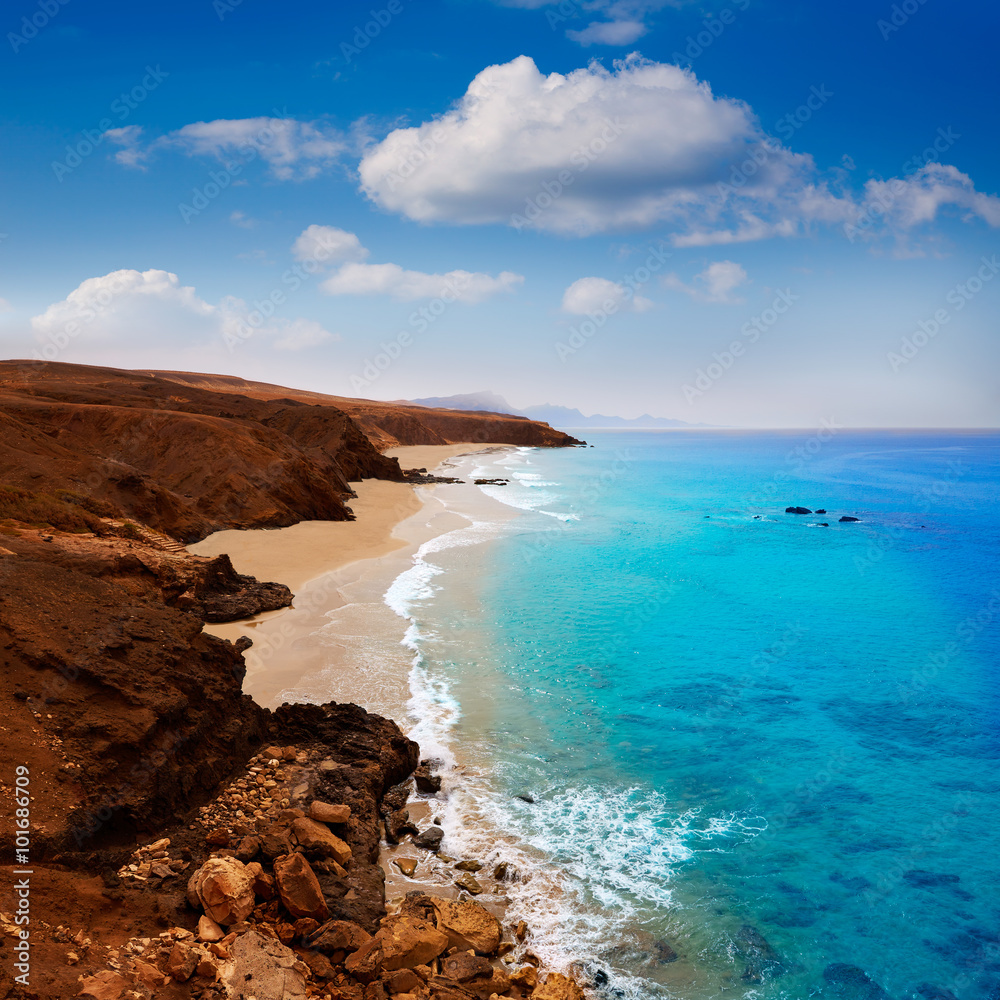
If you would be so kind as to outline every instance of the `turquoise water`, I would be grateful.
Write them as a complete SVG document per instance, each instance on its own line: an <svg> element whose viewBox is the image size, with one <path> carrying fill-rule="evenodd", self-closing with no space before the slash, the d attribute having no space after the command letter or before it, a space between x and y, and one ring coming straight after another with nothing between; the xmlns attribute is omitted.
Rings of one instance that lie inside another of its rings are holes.
<svg viewBox="0 0 1000 1000"><path fill-rule="evenodd" d="M483 524L423 555L424 577L407 602L418 659L415 710L426 713L421 740L447 757L459 747L477 763L479 780L454 783L452 847L515 861L524 878L510 888L512 912L536 928L531 949L556 965L572 966L607 997L752 997L981 998L1000 987L1000 903L998 634L1000 629L999 435L822 431L816 434L700 432L589 433L594 448L518 452L478 463L481 473L513 477L511 486L483 488L524 513L495 532ZM827 509L826 516L784 514L788 504Z"/></svg>

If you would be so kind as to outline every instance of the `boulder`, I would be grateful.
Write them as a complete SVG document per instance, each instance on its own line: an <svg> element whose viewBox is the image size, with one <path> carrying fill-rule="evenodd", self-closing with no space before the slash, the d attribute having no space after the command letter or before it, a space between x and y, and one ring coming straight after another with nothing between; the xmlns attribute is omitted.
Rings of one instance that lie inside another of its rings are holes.
<svg viewBox="0 0 1000 1000"><path fill-rule="evenodd" d="M231 840L230 834L228 830L224 828L218 828L208 833L205 838L206 846L227 848L230 846Z"/></svg>
<svg viewBox="0 0 1000 1000"><path fill-rule="evenodd" d="M448 937L428 922L414 918L397 915L385 918L378 932L362 947L349 956L345 963L346 970L361 982L371 982L381 974L428 964L448 948Z"/></svg>
<svg viewBox="0 0 1000 1000"><path fill-rule="evenodd" d="M332 804L315 800L309 805L308 817L319 822L336 825L347 823L351 815L351 807L343 804Z"/></svg>
<svg viewBox="0 0 1000 1000"><path fill-rule="evenodd" d="M422 762L420 766L414 771L414 779L418 791L427 794L434 794L441 790L442 780L439 775L435 775L431 772L430 765L426 762Z"/></svg>
<svg viewBox="0 0 1000 1000"><path fill-rule="evenodd" d="M473 860L466 860L457 863L453 866L455 870L472 873L476 873L482 870L483 866L480 862Z"/></svg>
<svg viewBox="0 0 1000 1000"><path fill-rule="evenodd" d="M168 976L164 975L162 971L154 965L141 959L134 960L134 971L140 983L152 990L168 986L170 981Z"/></svg>
<svg viewBox="0 0 1000 1000"><path fill-rule="evenodd" d="M323 921L330 915L317 879L309 863L303 855L296 853L276 859L273 868L276 885L282 902L289 913L298 918L308 917Z"/></svg>
<svg viewBox="0 0 1000 1000"><path fill-rule="evenodd" d="M241 838L236 848L235 853L236 858L244 863L252 861L261 849L261 842L259 838L255 836L249 835Z"/></svg>
<svg viewBox="0 0 1000 1000"><path fill-rule="evenodd" d="M98 971L95 975L86 978L81 981L81 990L78 996L87 1000L119 1000L130 986L129 981L108 969Z"/></svg>
<svg viewBox="0 0 1000 1000"><path fill-rule="evenodd" d="M491 977L493 972L492 966L487 958L476 955L473 950L462 952L458 952L441 960L441 975L446 978L460 982L464 982L479 977Z"/></svg>
<svg viewBox="0 0 1000 1000"><path fill-rule="evenodd" d="M331 920L320 926L308 939L308 946L327 955L331 955L337 952L349 953L356 951L364 946L371 940L371 936L359 925L351 921L337 920Z"/></svg>
<svg viewBox="0 0 1000 1000"><path fill-rule="evenodd" d="M464 873L454 880L455 885L473 895L479 895L483 890L482 886L470 873Z"/></svg>
<svg viewBox="0 0 1000 1000"><path fill-rule="evenodd" d="M845 515L838 519L840 523L851 522L858 522L860 519L856 517L850 516Z"/></svg>
<svg viewBox="0 0 1000 1000"><path fill-rule="evenodd" d="M440 848L444 834L442 829L437 826L431 826L417 836L413 837L412 842L419 847L436 853Z"/></svg>
<svg viewBox="0 0 1000 1000"><path fill-rule="evenodd" d="M814 513L809 508L798 506L790 506L785 509L785 513L789 513L802 515Z"/></svg>
<svg viewBox="0 0 1000 1000"><path fill-rule="evenodd" d="M411 877L414 875L417 865L417 859L406 857L393 858L393 863L404 876Z"/></svg>
<svg viewBox="0 0 1000 1000"><path fill-rule="evenodd" d="M293 849L288 828L284 824L272 823L259 828L260 850L266 858L270 860L288 853Z"/></svg>
<svg viewBox="0 0 1000 1000"><path fill-rule="evenodd" d="M179 940L174 945L166 961L165 969L177 982L186 982L194 973L198 964L198 956L192 949Z"/></svg>
<svg viewBox="0 0 1000 1000"><path fill-rule="evenodd" d="M546 983L535 987L531 994L532 1000L583 1000L584 995L582 989L571 979L560 974L552 973L547 976Z"/></svg>
<svg viewBox="0 0 1000 1000"><path fill-rule="evenodd" d="M224 927L246 919L252 912L255 900L252 877L243 863L233 857L211 858L190 877L187 889L188 901L196 908L202 908L211 919Z"/></svg>
<svg viewBox="0 0 1000 1000"><path fill-rule="evenodd" d="M248 984L252 983L252 995L261 1000L274 997L284 1000L307 1000L306 980L309 970L290 949L274 938L264 936L255 929L251 929L234 940L229 949L231 958L219 969L219 979L230 991L229 996L250 996Z"/></svg>
<svg viewBox="0 0 1000 1000"><path fill-rule="evenodd" d="M501 929L499 921L483 907L472 901L463 902L435 899L434 904L437 927L447 935L449 946L458 948L462 951L472 949L482 955L492 955L498 950L501 937Z"/></svg>
<svg viewBox="0 0 1000 1000"><path fill-rule="evenodd" d="M511 974L511 981L514 986L523 991L530 991L534 989L538 982L538 972L537 968L531 965L525 965Z"/></svg>
<svg viewBox="0 0 1000 1000"><path fill-rule="evenodd" d="M394 996L403 993L411 993L419 990L425 981L415 972L409 969L403 969L388 975L385 980L385 985L389 993Z"/></svg>
<svg viewBox="0 0 1000 1000"><path fill-rule="evenodd" d="M305 817L294 819L291 825L289 836L294 846L301 847L307 854L332 858L341 865L345 865L352 855L351 848L342 840L331 832L326 825Z"/></svg>
<svg viewBox="0 0 1000 1000"><path fill-rule="evenodd" d="M448 936L428 922L410 918L394 916L385 919L377 936L382 954L382 967L386 972L428 964L448 947Z"/></svg>
<svg viewBox="0 0 1000 1000"><path fill-rule="evenodd" d="M199 919L196 932L197 940L207 943L215 942L221 940L225 935L223 929L210 917L206 915L202 915Z"/></svg>
<svg viewBox="0 0 1000 1000"><path fill-rule="evenodd" d="M418 828L410 821L408 809L402 808L386 814L384 818L386 840L392 844L400 843L406 834L418 834Z"/></svg>

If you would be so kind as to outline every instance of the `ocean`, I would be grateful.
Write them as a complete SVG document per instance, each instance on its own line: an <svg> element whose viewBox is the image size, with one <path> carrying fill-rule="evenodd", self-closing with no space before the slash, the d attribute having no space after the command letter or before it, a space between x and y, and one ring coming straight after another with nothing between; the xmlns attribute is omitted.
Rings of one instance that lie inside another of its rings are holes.
<svg viewBox="0 0 1000 1000"><path fill-rule="evenodd" d="M495 523L467 510L469 525L428 541L384 598L406 620L412 666L408 727L424 752L448 766L445 847L450 855L511 862L519 879L506 885L510 920L525 919L534 931L525 947L553 967L573 970L608 998L993 998L1000 987L1000 837L997 832L1000 614L1000 436L994 433L818 430L814 432L586 432L592 447L557 450L521 449L461 459L462 477L505 477L510 484L480 488L518 514ZM790 504L827 513L787 514Z"/></svg>

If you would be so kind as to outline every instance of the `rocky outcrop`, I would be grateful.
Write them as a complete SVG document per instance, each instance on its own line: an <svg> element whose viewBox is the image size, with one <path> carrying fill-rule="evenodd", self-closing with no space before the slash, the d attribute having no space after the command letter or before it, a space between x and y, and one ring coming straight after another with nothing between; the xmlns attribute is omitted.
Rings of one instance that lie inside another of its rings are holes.
<svg viewBox="0 0 1000 1000"><path fill-rule="evenodd" d="M380 450L400 445L436 445L460 442L507 444L546 447L563 447L580 443L576 439L541 422L509 414L417 406L406 402L383 402L334 396L249 381L236 377L164 371L153 373L186 386L201 387L217 392L229 392L264 400L290 399L311 405L334 406L348 414Z"/></svg>
<svg viewBox="0 0 1000 1000"><path fill-rule="evenodd" d="M221 528L276 527L307 519L342 520L352 518L346 502L354 493L348 483L364 478L403 479L397 462L381 455L358 424L344 411L332 405L309 406L293 399L258 399L177 384L137 372L77 365L0 362L0 480L32 495L18 502L31 505L46 522L64 507L78 518L105 516L132 519L189 543ZM6 514L0 495L0 518Z"/></svg>

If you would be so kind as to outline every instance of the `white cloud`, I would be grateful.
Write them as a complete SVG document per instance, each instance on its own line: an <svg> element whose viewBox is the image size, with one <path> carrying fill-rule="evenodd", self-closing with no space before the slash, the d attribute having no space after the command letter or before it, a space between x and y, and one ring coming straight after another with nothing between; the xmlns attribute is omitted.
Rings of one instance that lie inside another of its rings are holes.
<svg viewBox="0 0 1000 1000"><path fill-rule="evenodd" d="M527 9L554 8L545 11L545 16L550 27L554 30L572 22L581 11L603 15L608 20L592 22L583 30L568 29L565 33L568 37L586 47L592 44L617 45L628 45L646 33L648 29L645 23L651 13L668 6L681 7L686 0L589 0L567 4L565 0L495 0L502 5Z"/></svg>
<svg viewBox="0 0 1000 1000"><path fill-rule="evenodd" d="M255 228L257 224L257 220L250 217L240 210L235 210L230 214L229 219L233 224L242 228L249 229Z"/></svg>
<svg viewBox="0 0 1000 1000"><path fill-rule="evenodd" d="M324 328L317 322L300 318L287 323L281 330L274 342L274 347L279 350L296 351L315 346L333 339L339 339Z"/></svg>
<svg viewBox="0 0 1000 1000"><path fill-rule="evenodd" d="M142 145L142 127L134 126L110 130L103 134L122 148L115 156L116 161L127 166L143 168L153 155L161 151L173 150L192 157L211 157L227 165L242 167L258 157L267 164L274 177L283 180L300 180L314 177L333 166L349 148L342 134L320 122L303 122L294 119L263 116L243 119L228 119L191 123Z"/></svg>
<svg viewBox="0 0 1000 1000"><path fill-rule="evenodd" d="M943 207L951 206L966 218L1000 226L1000 199L976 191L971 179L950 166L930 164L908 178L868 182L863 193L843 191L821 175L811 156L794 152L763 131L751 107L736 99L718 97L688 69L647 61L634 53L607 70L596 62L567 74L543 75L528 56L482 70L452 109L417 126L397 129L367 149L358 167L362 191L380 207L424 223L478 224L497 223L574 235L668 225L675 246L710 246L805 234L818 225L840 226L870 217L866 233L896 235L934 221ZM609 6L601 12L624 24L622 8ZM871 207L891 194L891 208L883 211Z"/></svg>
<svg viewBox="0 0 1000 1000"><path fill-rule="evenodd" d="M408 270L395 263L368 264L364 262L370 253L355 234L333 227L313 224L303 231L292 246L293 254L300 260L312 259L320 263L341 264L320 285L321 290L330 295L387 295L402 301L441 297L447 300L476 304L498 293L511 291L523 282L524 276L503 270L496 278L486 273L455 270L440 274Z"/></svg>
<svg viewBox="0 0 1000 1000"><path fill-rule="evenodd" d="M684 292L699 301L710 303L735 304L743 300L733 297L732 293L748 281L747 273L740 264L727 260L710 263L705 269L695 276L691 284L686 284L675 274L670 274L663 277L662 282L665 287Z"/></svg>
<svg viewBox="0 0 1000 1000"><path fill-rule="evenodd" d="M303 231L292 246L293 254L299 261L313 258L322 262L361 261L369 256L369 251L362 246L357 235L335 227L312 224Z"/></svg>
<svg viewBox="0 0 1000 1000"><path fill-rule="evenodd" d="M593 44L616 46L630 45L645 34L648 30L642 22L630 20L621 21L591 22L586 28L579 30L566 30L566 36L587 48Z"/></svg>
<svg viewBox="0 0 1000 1000"><path fill-rule="evenodd" d="M44 356L83 344L123 347L155 344L161 346L243 342L251 336L284 350L296 350L329 340L332 336L318 324L308 320L262 316L240 299L228 295L215 305L200 297L192 286L182 286L177 275L166 271L125 269L85 280L65 298L31 319L32 330Z"/></svg>
<svg viewBox="0 0 1000 1000"><path fill-rule="evenodd" d="M511 291L523 282L523 276L504 270L495 278L487 274L456 270L441 274L434 274L404 269L396 264L369 264L352 262L345 264L321 284L322 290L331 295L369 295L384 294L403 301L440 297L470 304L478 303L498 293Z"/></svg>
<svg viewBox="0 0 1000 1000"><path fill-rule="evenodd" d="M561 308L565 312L577 315L586 315L598 312L610 312L625 311L644 312L653 307L651 300L633 294L632 289L627 288L622 284L598 277L583 277L574 282L564 291Z"/></svg>
<svg viewBox="0 0 1000 1000"><path fill-rule="evenodd" d="M368 151L358 166L364 192L379 205L420 221L464 223L504 222L558 232L584 234L610 229L643 227L666 220L683 223L691 216L704 216L707 202L724 203L717 189L765 138L747 104L716 96L688 70L631 57L616 64L612 73L596 63L568 74L542 75L530 58L523 56L480 72L454 109L417 127L396 130ZM780 188L811 169L811 160L772 142L766 155L741 182L737 198L774 200ZM399 165L416 159L423 162L404 180L399 179Z"/></svg>
<svg viewBox="0 0 1000 1000"><path fill-rule="evenodd" d="M869 239L887 229L895 232L901 248L906 246L906 234L918 227L935 221L943 209L954 208L965 221L979 218L992 227L1000 227L1000 198L977 191L970 177L953 166L931 162L905 178L892 178L886 181L870 180L866 183L863 197L845 224L845 231L852 240L858 238Z"/></svg>

